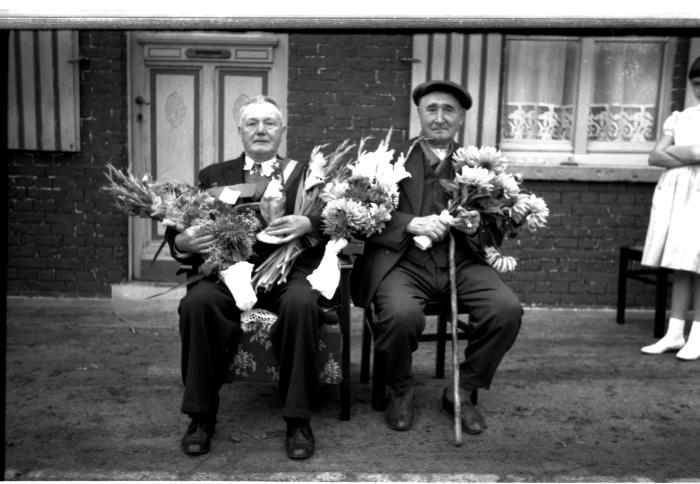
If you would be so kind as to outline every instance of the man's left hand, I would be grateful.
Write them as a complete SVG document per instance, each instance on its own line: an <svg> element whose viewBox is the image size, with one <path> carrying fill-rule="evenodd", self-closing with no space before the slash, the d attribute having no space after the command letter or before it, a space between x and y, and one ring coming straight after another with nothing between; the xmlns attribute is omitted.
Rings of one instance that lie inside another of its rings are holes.
<svg viewBox="0 0 700 484"><path fill-rule="evenodd" d="M458 230L470 236L475 234L478 230L481 220L479 212L475 210L467 210L458 206L457 213L453 218L452 226Z"/></svg>
<svg viewBox="0 0 700 484"><path fill-rule="evenodd" d="M308 217L301 215L287 215L274 220L270 223L265 230L269 235L282 238L279 242L280 244L288 242L312 232L313 228L311 222Z"/></svg>

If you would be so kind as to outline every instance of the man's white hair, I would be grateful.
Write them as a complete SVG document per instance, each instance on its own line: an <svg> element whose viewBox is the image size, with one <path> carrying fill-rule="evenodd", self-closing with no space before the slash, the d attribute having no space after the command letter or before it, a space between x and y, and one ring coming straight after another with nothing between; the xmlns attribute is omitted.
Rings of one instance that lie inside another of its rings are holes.
<svg viewBox="0 0 700 484"><path fill-rule="evenodd" d="M273 106L279 115L282 125L284 125L284 117L282 113L274 99L266 95L258 95L246 101L240 108L239 111L239 125L241 125L245 111L248 106L255 104L269 104Z"/></svg>

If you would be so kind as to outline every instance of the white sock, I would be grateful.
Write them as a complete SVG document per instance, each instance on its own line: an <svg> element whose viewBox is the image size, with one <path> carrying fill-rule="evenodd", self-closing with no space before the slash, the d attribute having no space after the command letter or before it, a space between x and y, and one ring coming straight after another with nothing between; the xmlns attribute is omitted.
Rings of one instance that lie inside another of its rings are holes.
<svg viewBox="0 0 700 484"><path fill-rule="evenodd" d="M677 350L683 347L685 343L684 334L685 321L681 319L673 317L669 319L668 329L662 339L651 345L646 346L641 349L642 352L648 354L660 354L669 351Z"/></svg>
<svg viewBox="0 0 700 484"><path fill-rule="evenodd" d="M662 339L667 339L670 341L676 341L680 339L684 339L685 320L677 318L671 317L669 320L668 327L666 333Z"/></svg>
<svg viewBox="0 0 700 484"><path fill-rule="evenodd" d="M685 360L695 360L700 358L700 321L693 321L690 334L686 343L683 347L677 354L677 358Z"/></svg>

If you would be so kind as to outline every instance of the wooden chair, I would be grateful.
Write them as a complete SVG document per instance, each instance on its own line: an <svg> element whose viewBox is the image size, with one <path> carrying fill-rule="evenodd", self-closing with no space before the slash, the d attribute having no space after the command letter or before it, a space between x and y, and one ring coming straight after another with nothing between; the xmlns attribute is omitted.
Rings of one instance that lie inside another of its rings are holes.
<svg viewBox="0 0 700 484"><path fill-rule="evenodd" d="M669 285L669 277L672 271L664 268L656 268L640 266L639 268L631 268L634 262L641 261L643 248L639 246L630 247L624 246L620 248L618 283L617 306L616 320L618 324L625 324L625 317L627 280L631 279L655 286L656 290L655 298L654 337L661 338L665 332L667 297Z"/></svg>
<svg viewBox="0 0 700 484"><path fill-rule="evenodd" d="M435 333L422 333L419 342L436 342L435 378L444 378L444 371L447 340L451 341L451 333L447 332L448 323L451 319L450 300L431 300L425 305L424 312L425 316L437 316L437 327ZM370 371L371 348L373 337L372 331L373 319L373 308L365 308L362 338L360 383L369 383ZM375 366L372 378L372 409L380 411L385 410L387 402L385 390L386 383L381 376L381 372L378 372ZM468 324L458 319L458 340L468 340ZM476 405L478 398L478 393L475 388L470 397L471 402Z"/></svg>

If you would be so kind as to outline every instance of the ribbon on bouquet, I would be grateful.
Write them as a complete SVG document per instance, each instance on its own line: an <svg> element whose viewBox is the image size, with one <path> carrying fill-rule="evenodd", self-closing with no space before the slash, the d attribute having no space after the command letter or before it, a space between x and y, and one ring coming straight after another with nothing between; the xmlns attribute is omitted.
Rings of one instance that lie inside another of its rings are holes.
<svg viewBox="0 0 700 484"><path fill-rule="evenodd" d="M339 259L338 254L348 245L348 241L344 238L330 240L326 245L323 257L318 267L307 278L313 289L317 290L327 299L331 299L334 295L338 286L340 278Z"/></svg>

